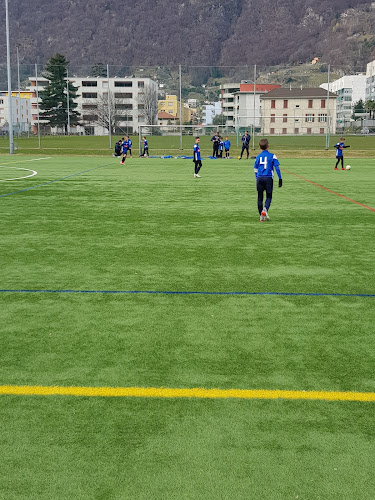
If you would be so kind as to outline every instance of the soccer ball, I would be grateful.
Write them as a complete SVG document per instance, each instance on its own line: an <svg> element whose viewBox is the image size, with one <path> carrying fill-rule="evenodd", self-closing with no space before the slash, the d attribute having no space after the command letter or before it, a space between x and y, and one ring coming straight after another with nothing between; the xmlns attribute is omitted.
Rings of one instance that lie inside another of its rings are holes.
<svg viewBox="0 0 375 500"><path fill-rule="evenodd" d="M350 164L349 166L348 164L346 167L346 170L350 170L351 168Z"/></svg>
<svg viewBox="0 0 375 500"><path fill-rule="evenodd" d="M238 160L242 159L240 158L242 157L238 156Z"/></svg>

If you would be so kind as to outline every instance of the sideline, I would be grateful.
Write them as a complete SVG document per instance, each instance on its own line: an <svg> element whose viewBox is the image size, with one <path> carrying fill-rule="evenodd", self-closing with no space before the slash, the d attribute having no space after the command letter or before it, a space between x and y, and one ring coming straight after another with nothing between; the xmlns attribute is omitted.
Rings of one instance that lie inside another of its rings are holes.
<svg viewBox="0 0 375 500"><path fill-rule="evenodd" d="M137 294L182 295L198 295L245 296L257 296L261 295L276 296L296 296L331 297L363 297L374 298L375 294L347 293L338 293L288 292L230 292L196 291L185 291L131 290L93 290L45 289L0 289L0 293L52 293L95 294Z"/></svg>
<svg viewBox="0 0 375 500"><path fill-rule="evenodd" d="M215 389L195 388L175 388L153 387L80 387L70 386L66 387L56 386L34 386L2 385L0 388L0 395L37 396L54 396L58 395L63 396L98 397L127 397L150 398L187 398L210 399L259 399L272 400L276 399L289 400L337 401L350 401L375 402L375 393L371 392L354 392L320 391L276 390Z"/></svg>
<svg viewBox="0 0 375 500"><path fill-rule="evenodd" d="M352 199L334 191L327 188L326 187L315 182L305 178L299 175L289 171L283 168L280 168L282 171L301 179L314 185L331 193L363 207L375 213L375 209L362 203Z"/></svg>

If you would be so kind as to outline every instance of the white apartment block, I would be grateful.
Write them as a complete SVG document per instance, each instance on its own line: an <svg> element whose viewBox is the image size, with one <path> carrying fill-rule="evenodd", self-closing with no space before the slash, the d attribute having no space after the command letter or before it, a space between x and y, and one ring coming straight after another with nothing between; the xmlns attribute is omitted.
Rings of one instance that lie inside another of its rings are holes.
<svg viewBox="0 0 375 500"><path fill-rule="evenodd" d="M220 101L210 104L206 104L202 106L202 124L205 125L212 125L214 117L217 116L221 114L222 110Z"/></svg>
<svg viewBox="0 0 375 500"><path fill-rule="evenodd" d="M221 101L222 109L222 113L224 117L226 127L235 127L235 95L240 89L240 83L226 83L221 85L220 84Z"/></svg>
<svg viewBox="0 0 375 500"><path fill-rule="evenodd" d="M23 133L30 133L32 118L31 101L31 94L27 92L12 92L12 115L13 131L15 135ZM9 133L9 101L8 92L0 92L0 133Z"/></svg>
<svg viewBox="0 0 375 500"><path fill-rule="evenodd" d="M235 92L234 111L235 128L244 129L250 129L251 127L260 128L261 124L261 96L271 90L282 87L280 85L260 84L256 84L254 90L254 84L241 83L239 92Z"/></svg>
<svg viewBox="0 0 375 500"><path fill-rule="evenodd" d="M366 98L365 96L366 101L369 100L375 100L375 59L367 64L366 73Z"/></svg>
<svg viewBox="0 0 375 500"><path fill-rule="evenodd" d="M75 101L78 105L76 110L80 115L80 125L70 127L70 132L82 135L108 135L108 130L101 121L100 116L107 112L108 106L108 98L114 101L114 105L110 106L112 123L116 124L115 134L137 133L140 125L147 124L147 120L145 107L152 108L155 113L154 119L156 124L157 114L157 95L158 87L157 83L149 78L119 78L91 77L83 78L70 76L69 80L77 89L77 96ZM37 99L36 90L40 91L48 84L48 80L39 76L36 84L36 77L29 78L30 84L28 88L32 93L33 123L33 132L37 131ZM149 100L150 96L156 101L150 106ZM54 128L51 132L58 132Z"/></svg>
<svg viewBox="0 0 375 500"><path fill-rule="evenodd" d="M334 81L329 84L329 91L337 94L337 129L343 129L349 127L351 123L354 105L361 99L364 103L366 100L366 75L348 75ZM326 90L328 89L328 83L324 83L320 87Z"/></svg>
<svg viewBox="0 0 375 500"><path fill-rule="evenodd" d="M337 95L330 92L327 100L327 91L321 88L308 88L304 89L294 88L277 88L265 94L261 97L262 105L262 135L292 135L315 134L326 134L327 130L333 134L336 132L336 105Z"/></svg>

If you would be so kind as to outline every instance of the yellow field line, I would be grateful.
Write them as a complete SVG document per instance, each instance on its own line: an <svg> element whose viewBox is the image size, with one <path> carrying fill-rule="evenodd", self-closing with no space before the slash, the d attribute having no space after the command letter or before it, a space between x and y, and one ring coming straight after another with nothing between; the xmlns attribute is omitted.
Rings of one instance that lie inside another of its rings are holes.
<svg viewBox="0 0 375 500"><path fill-rule="evenodd" d="M351 392L317 391L272 390L215 389L193 388L133 387L81 387L69 386L65 387L57 386L34 386L2 385L0 388L0 395L29 395L50 396L55 395L68 396L99 397L128 397L151 398L189 398L212 399L224 399L228 398L241 399L279 399L302 400L350 401L354 401L375 402L375 393L371 392Z"/></svg>

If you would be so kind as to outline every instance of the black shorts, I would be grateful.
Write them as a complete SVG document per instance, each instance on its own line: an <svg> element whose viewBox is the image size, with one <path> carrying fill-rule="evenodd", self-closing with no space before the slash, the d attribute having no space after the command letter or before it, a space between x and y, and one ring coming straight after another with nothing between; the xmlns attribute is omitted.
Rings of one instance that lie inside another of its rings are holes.
<svg viewBox="0 0 375 500"><path fill-rule="evenodd" d="M265 192L269 193L273 191L273 178L271 177L262 176L257 179L257 191L259 192L267 191Z"/></svg>
<svg viewBox="0 0 375 500"><path fill-rule="evenodd" d="M202 161L200 160L193 160L194 163L196 167L198 166L202 167Z"/></svg>

